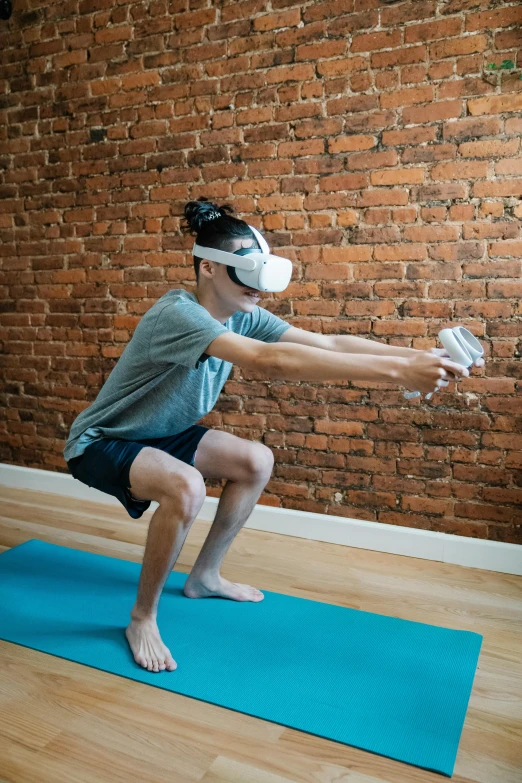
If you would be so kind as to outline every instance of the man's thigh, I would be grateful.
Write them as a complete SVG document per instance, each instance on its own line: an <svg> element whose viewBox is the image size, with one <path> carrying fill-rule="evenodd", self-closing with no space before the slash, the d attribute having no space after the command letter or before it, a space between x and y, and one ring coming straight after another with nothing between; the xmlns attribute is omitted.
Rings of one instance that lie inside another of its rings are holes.
<svg viewBox="0 0 522 783"><path fill-rule="evenodd" d="M189 491L197 491L202 481L200 473L193 467L165 452L154 447L146 446L137 455L131 465L129 473L130 489L133 496L138 499L146 499L159 501L163 496L171 494L177 485Z"/></svg>
<svg viewBox="0 0 522 783"><path fill-rule="evenodd" d="M273 467L273 456L271 450L262 444L244 439L226 432L215 430L208 430L202 438L198 445L194 465L204 478L218 478L234 481L250 481L254 478L269 478Z"/></svg>

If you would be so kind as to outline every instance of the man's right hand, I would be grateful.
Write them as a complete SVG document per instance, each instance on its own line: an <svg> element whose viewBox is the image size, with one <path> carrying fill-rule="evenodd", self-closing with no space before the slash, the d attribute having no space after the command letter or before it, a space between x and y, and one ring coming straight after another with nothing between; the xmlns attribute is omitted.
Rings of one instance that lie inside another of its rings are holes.
<svg viewBox="0 0 522 783"><path fill-rule="evenodd" d="M443 356L436 355L427 351L418 351L416 355L405 359L405 366L402 384L412 391L418 391L426 393L433 392L441 380L450 381L460 380L461 376L470 376L467 368Z"/></svg>

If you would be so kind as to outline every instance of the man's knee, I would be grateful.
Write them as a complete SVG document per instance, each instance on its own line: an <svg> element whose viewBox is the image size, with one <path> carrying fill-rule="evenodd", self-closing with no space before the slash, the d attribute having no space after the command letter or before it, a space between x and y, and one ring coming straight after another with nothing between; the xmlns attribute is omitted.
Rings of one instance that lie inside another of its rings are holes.
<svg viewBox="0 0 522 783"><path fill-rule="evenodd" d="M196 469L192 468L190 470L181 474L177 473L168 474L163 483L163 492L160 501L160 505L172 505L177 519L185 523L192 522L200 510L206 497L206 490L204 480L200 473Z"/></svg>
<svg viewBox="0 0 522 783"><path fill-rule="evenodd" d="M272 451L267 447L262 444L256 443L252 443L247 452L243 465L250 481L261 482L267 483L271 476L274 464L274 457Z"/></svg>

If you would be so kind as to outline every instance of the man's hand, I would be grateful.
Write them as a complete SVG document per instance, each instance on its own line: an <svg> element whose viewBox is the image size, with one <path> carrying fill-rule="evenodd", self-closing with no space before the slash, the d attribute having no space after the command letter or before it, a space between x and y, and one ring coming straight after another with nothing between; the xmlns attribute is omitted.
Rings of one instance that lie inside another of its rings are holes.
<svg viewBox="0 0 522 783"><path fill-rule="evenodd" d="M444 348L430 348L430 352L442 357L449 357L449 355ZM472 366L481 367L485 365L484 359L480 358L476 360Z"/></svg>
<svg viewBox="0 0 522 783"><path fill-rule="evenodd" d="M470 376L467 368L450 360L444 350L441 356L441 349L433 349L429 351L418 351L417 354L405 360L405 366L403 384L412 391L433 392L442 381L448 382L458 380L463 376Z"/></svg>

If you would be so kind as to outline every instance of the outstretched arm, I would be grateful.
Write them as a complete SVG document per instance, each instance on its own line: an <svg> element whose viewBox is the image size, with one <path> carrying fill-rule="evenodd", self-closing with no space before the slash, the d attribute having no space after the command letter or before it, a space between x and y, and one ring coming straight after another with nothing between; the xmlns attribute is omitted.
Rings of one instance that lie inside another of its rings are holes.
<svg viewBox="0 0 522 783"><path fill-rule="evenodd" d="M291 326L281 337L279 342L287 342L321 348L336 352L354 354L365 354L377 356L388 356L403 357L412 359L420 352L416 349L390 345L367 338L362 338L350 335L328 335L307 331ZM445 349L430 348L430 352L440 356L449 357ZM474 362L474 366L480 367L484 365L484 361L481 357Z"/></svg>
<svg viewBox="0 0 522 783"><path fill-rule="evenodd" d="M391 346L372 339L359 337L351 335L329 335L307 331L291 326L280 338L279 343L286 342L320 348L334 352L354 354L366 354L376 356L387 356L412 357L417 351L408 347Z"/></svg>

